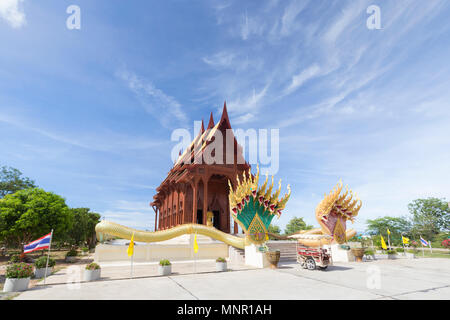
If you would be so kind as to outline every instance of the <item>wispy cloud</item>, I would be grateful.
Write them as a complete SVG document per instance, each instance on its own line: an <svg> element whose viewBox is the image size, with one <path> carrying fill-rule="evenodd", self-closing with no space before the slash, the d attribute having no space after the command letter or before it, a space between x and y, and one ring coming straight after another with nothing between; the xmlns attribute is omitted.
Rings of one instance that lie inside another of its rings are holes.
<svg viewBox="0 0 450 320"><path fill-rule="evenodd" d="M174 126L172 121L173 117L177 120L179 124L186 124L188 117L184 110L182 105L172 96L168 95L158 88L150 81L140 77L132 72L122 70L117 72L117 76L126 83L128 87L139 99L142 105L145 107L146 111L153 115L163 126Z"/></svg>
<svg viewBox="0 0 450 320"><path fill-rule="evenodd" d="M207 64L215 68L222 68L231 66L233 61L236 57L234 53L230 52L227 52L223 51L225 52L220 52L213 55L209 57L204 57L202 60Z"/></svg>
<svg viewBox="0 0 450 320"><path fill-rule="evenodd" d="M289 93L295 90L300 87L307 81L315 77L320 74L321 68L316 64L314 64L301 72L298 74L293 76L291 84L285 89L285 93Z"/></svg>
<svg viewBox="0 0 450 320"><path fill-rule="evenodd" d="M10 114L6 114L0 113L0 122L6 123L24 130L33 132L57 142L94 151L102 151L107 152L120 153L124 150L144 150L159 146L165 143L165 141L154 140L143 137L131 136L104 129L103 132L86 132L80 133L75 136L71 136L65 132L60 132L51 128L45 128L36 124L31 120L21 117L17 117Z"/></svg>
<svg viewBox="0 0 450 320"><path fill-rule="evenodd" d="M0 0L0 17L4 19L11 27L15 28L19 28L26 25L26 17L21 4L25 0Z"/></svg>

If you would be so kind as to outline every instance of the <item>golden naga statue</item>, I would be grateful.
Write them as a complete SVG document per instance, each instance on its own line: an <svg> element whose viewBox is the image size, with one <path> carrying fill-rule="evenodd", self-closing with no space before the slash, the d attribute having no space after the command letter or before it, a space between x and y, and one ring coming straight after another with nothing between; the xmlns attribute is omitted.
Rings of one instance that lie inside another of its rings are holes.
<svg viewBox="0 0 450 320"><path fill-rule="evenodd" d="M259 168L257 165L257 172L254 177L249 169L248 173L243 172L242 177L242 182L237 175L237 184L234 191L229 180L228 182L230 190L229 199L231 214L234 220L239 224L246 234L246 243L261 244L268 240L268 228L274 216L279 218L289 199L291 193L290 186L286 186L289 192L279 199L281 188L281 179L277 191L272 193L274 183L272 175L271 185L268 188L268 174L265 181L261 187L258 186L259 180Z"/></svg>
<svg viewBox="0 0 450 320"><path fill-rule="evenodd" d="M355 235L356 231L353 229L346 230L346 223L349 219L353 223L362 205L362 201L346 186L345 192L341 194L343 187L341 180L337 185L329 194L325 194L324 198L318 205L315 212L316 218L321 228L309 230L303 230L289 237L298 239L299 243L308 246L319 246L334 243L342 244Z"/></svg>

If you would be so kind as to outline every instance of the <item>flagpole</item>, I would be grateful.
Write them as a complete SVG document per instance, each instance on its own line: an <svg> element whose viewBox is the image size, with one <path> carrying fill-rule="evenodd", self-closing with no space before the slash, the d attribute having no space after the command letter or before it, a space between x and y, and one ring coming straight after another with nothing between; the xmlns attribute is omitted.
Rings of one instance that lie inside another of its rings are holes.
<svg viewBox="0 0 450 320"><path fill-rule="evenodd" d="M49 257L51 248L51 244L53 236L53 228L51 231L51 236L48 250L48 254L47 259L45 272L44 277L44 285L46 284L47 268L48 270Z"/></svg>
<svg viewBox="0 0 450 320"><path fill-rule="evenodd" d="M420 235L420 239L422 239L420 241L422 246L423 258L424 256L424 246L422 240L423 239Z"/></svg>
<svg viewBox="0 0 450 320"><path fill-rule="evenodd" d="M392 250L390 240L390 232L388 232L388 240L389 250Z"/></svg>
<svg viewBox="0 0 450 320"><path fill-rule="evenodd" d="M431 253L432 254L431 239L429 242L429 245Z"/></svg>
<svg viewBox="0 0 450 320"><path fill-rule="evenodd" d="M133 261L134 251L133 254L131 257L131 268L130 277L132 280L133 276Z"/></svg>

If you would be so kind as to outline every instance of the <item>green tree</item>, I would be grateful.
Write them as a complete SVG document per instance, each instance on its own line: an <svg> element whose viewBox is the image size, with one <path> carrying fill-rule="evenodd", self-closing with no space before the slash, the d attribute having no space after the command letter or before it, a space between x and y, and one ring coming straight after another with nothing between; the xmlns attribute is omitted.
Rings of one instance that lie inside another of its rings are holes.
<svg viewBox="0 0 450 320"><path fill-rule="evenodd" d="M74 221L72 228L68 232L67 234L69 242L73 244L79 245L87 243L92 248L95 244L95 228L96 224L100 222L100 214L92 212L91 213L89 208L73 208L69 209Z"/></svg>
<svg viewBox="0 0 450 320"><path fill-rule="evenodd" d="M387 235L387 228L391 233L390 238L392 243L401 241L401 237L402 233L406 235L410 234L411 228L411 222L405 217L394 217L387 216L379 218L372 220L367 218L367 233L373 236L383 235L385 239Z"/></svg>
<svg viewBox="0 0 450 320"><path fill-rule="evenodd" d="M34 181L26 177L22 177L22 173L17 169L10 167L4 166L0 168L0 198L3 198L5 195L14 193L20 190L31 188L35 188L36 186Z"/></svg>
<svg viewBox="0 0 450 320"><path fill-rule="evenodd" d="M64 237L66 233L72 226L73 220L64 199L62 197L51 192L47 192L42 189L35 188L17 191L15 194L9 194L0 200L0 236L8 243L20 246L41 236L54 230L54 239L57 240Z"/></svg>
<svg viewBox="0 0 450 320"><path fill-rule="evenodd" d="M438 234L443 231L449 231L450 227L450 209L448 203L442 199L430 197L426 199L417 199L408 205L409 212L412 214L413 226L412 232L416 237L421 235L428 239L433 239Z"/></svg>
<svg viewBox="0 0 450 320"><path fill-rule="evenodd" d="M279 226L271 224L270 224L268 228L268 232L274 234L280 235L281 234L281 230ZM269 239L272 240L277 240L277 238L271 235L269 235Z"/></svg>
<svg viewBox="0 0 450 320"><path fill-rule="evenodd" d="M309 225L308 225L304 222L303 218L293 217L286 226L285 233L287 235L295 233L301 230L309 230L313 228L313 226Z"/></svg>

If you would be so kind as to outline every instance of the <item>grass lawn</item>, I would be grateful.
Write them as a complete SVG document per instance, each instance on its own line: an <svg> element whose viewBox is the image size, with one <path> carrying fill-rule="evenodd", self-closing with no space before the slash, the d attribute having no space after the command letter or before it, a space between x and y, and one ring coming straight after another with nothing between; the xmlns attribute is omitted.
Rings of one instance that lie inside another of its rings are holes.
<svg viewBox="0 0 450 320"><path fill-rule="evenodd" d="M422 250L418 250L415 254L417 258L423 257L432 258L450 258L450 252L435 251L432 253L428 251L425 251L423 254ZM406 252L413 253L413 251L411 250L409 250Z"/></svg>

